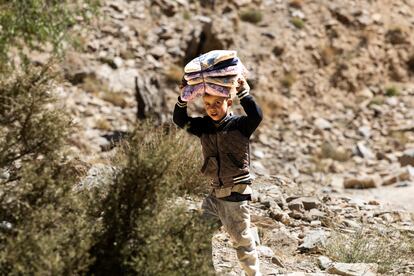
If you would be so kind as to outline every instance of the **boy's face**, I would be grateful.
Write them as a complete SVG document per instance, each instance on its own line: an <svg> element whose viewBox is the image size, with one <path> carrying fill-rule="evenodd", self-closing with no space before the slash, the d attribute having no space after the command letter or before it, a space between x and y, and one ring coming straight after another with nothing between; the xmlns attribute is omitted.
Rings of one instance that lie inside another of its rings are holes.
<svg viewBox="0 0 414 276"><path fill-rule="evenodd" d="M228 109L232 104L232 100L224 97L216 96L205 94L203 98L204 107L209 117L216 121L218 121L225 117L227 113Z"/></svg>

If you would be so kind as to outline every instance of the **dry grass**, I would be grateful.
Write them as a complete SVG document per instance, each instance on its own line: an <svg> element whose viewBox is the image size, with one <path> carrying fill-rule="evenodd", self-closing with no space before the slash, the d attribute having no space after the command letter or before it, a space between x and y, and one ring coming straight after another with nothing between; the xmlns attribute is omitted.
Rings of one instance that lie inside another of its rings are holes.
<svg viewBox="0 0 414 276"><path fill-rule="evenodd" d="M191 15L189 11L187 11L187 10L183 12L183 18L188 21L189 20L191 19Z"/></svg>
<svg viewBox="0 0 414 276"><path fill-rule="evenodd" d="M202 158L201 146L196 138L185 131L169 126L164 128L159 126L151 125L151 121L147 121L136 127L136 137L141 137L135 141L138 152L137 154L143 163L147 159L151 159L153 154L156 152L164 150L169 152L159 154L164 154L164 158L168 158L169 165L168 176L166 171L163 177L170 178L173 185L179 190L189 194L196 195L206 193L209 187L208 179L200 173L200 169L203 161ZM131 145L127 143L123 143L119 149L117 154L114 158L114 163L120 165L127 160L127 156L131 150Z"/></svg>
<svg viewBox="0 0 414 276"><path fill-rule="evenodd" d="M335 164L332 160L338 161L340 162L344 162L348 161L351 157L351 152L348 150L340 146L336 146L328 142L324 142L320 147L314 154L310 156L309 160L312 165L302 168L305 173L310 174L317 172L322 172L324 173L335 172L336 168Z"/></svg>
<svg viewBox="0 0 414 276"><path fill-rule="evenodd" d="M390 227L386 227L381 229L377 228L372 228L365 226L360 229L352 233L342 233L338 231L333 233L324 248L326 255L336 261L348 263L377 263L379 266L378 272L389 275L397 271L403 266L405 261L414 258L413 246L414 242L414 237L402 234L396 230Z"/></svg>
<svg viewBox="0 0 414 276"><path fill-rule="evenodd" d="M123 93L111 91L111 89L109 88L107 83L101 80L99 80L92 76L88 77L85 78L83 83L81 84L81 88L87 92L99 97L104 100L122 108L128 107L128 103L125 99L125 95Z"/></svg>
<svg viewBox="0 0 414 276"><path fill-rule="evenodd" d="M274 118L278 116L283 109L283 102L278 96L273 94L267 93L257 99L258 103L262 110L266 118Z"/></svg>
<svg viewBox="0 0 414 276"><path fill-rule="evenodd" d="M167 81L172 82L170 83L180 84L184 73L182 68L174 64L173 64L169 66L170 67L166 70L165 74Z"/></svg>
<svg viewBox="0 0 414 276"><path fill-rule="evenodd" d="M292 73L287 73L287 75L286 73L282 79L281 78L281 83L283 87L288 88L289 88L296 82L296 78L294 74Z"/></svg>
<svg viewBox="0 0 414 276"><path fill-rule="evenodd" d="M125 95L122 94L118 92L112 92L106 91L108 92L104 92L101 98L106 101L111 103L116 106L123 108L127 107L128 105L128 103L125 98Z"/></svg>
<svg viewBox="0 0 414 276"><path fill-rule="evenodd" d="M101 80L97 80L95 77L91 76L87 76L84 80L82 84L81 83L81 88L87 92L97 95L100 92L109 92L109 88L108 88L107 84L103 83Z"/></svg>
<svg viewBox="0 0 414 276"><path fill-rule="evenodd" d="M134 49L127 48L129 49L122 50L120 53L120 57L126 60L130 59L134 59L135 58L135 54Z"/></svg>
<svg viewBox="0 0 414 276"><path fill-rule="evenodd" d="M315 156L311 156L310 160L312 163L312 165L307 167L303 168L303 172L310 175L315 172L321 172L326 173L330 172L330 167L332 163L329 159L323 159L316 155L317 156L313 155Z"/></svg>
<svg viewBox="0 0 414 276"><path fill-rule="evenodd" d="M344 148L335 146L328 142L324 142L321 146L319 151L318 156L323 159L329 158L337 161L344 162L345 162L350 159L351 155L351 153Z"/></svg>
<svg viewBox="0 0 414 276"><path fill-rule="evenodd" d="M322 61L325 66L328 65L334 61L336 56L336 52L334 48L330 46L324 46L326 47L322 47L321 51L320 49L320 53L321 59Z"/></svg>
<svg viewBox="0 0 414 276"><path fill-rule="evenodd" d="M108 131L112 129L111 123L107 120L103 118L101 118L96 121L95 126L98 129Z"/></svg>
<svg viewBox="0 0 414 276"><path fill-rule="evenodd" d="M400 131L392 131L390 134L391 139L390 140L392 141L390 141L396 149L399 149L404 150L407 143L408 144L410 141L410 139L406 132Z"/></svg>

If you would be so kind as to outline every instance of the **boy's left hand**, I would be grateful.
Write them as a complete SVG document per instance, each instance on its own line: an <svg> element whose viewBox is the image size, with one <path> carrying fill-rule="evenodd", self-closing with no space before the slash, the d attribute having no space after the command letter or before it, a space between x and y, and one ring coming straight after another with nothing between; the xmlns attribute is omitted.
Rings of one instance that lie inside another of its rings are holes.
<svg viewBox="0 0 414 276"><path fill-rule="evenodd" d="M247 82L244 77L240 77L237 82L238 82L236 89L237 92L240 92L246 90L250 90L250 88Z"/></svg>
<svg viewBox="0 0 414 276"><path fill-rule="evenodd" d="M187 86L187 82L184 77L183 75L181 82L179 86L180 91L181 90L186 86Z"/></svg>

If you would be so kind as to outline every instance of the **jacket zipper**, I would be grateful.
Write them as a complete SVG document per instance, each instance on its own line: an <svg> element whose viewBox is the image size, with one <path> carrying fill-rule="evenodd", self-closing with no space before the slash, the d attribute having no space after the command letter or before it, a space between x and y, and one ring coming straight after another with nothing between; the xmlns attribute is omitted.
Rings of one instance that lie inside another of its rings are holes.
<svg viewBox="0 0 414 276"><path fill-rule="evenodd" d="M217 131L215 135L216 137L216 148L217 152L216 150L217 158L218 169L218 173L217 177L218 175L219 185L222 186L223 186L223 183L221 179L220 178L220 159L218 147L218 136Z"/></svg>

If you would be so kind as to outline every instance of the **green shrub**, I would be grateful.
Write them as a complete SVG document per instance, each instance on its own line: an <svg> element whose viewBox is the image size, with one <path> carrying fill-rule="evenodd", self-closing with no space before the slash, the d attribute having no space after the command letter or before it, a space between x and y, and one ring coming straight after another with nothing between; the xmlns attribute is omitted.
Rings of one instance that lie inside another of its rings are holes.
<svg viewBox="0 0 414 276"><path fill-rule="evenodd" d="M60 153L70 126L67 115L50 107L54 100L50 92L52 88L51 76L48 68L38 69L31 67L13 77L2 77L0 83L0 170L6 174L0 180L0 218L7 227L0 227L0 275L35 275L47 272L53 275L63 275L85 271L91 261L88 250L92 241L93 225L88 223L83 204L72 191L76 178L73 167L65 164L61 158Z"/></svg>
<svg viewBox="0 0 414 276"><path fill-rule="evenodd" d="M85 189L78 188L79 174L73 160L66 161L64 150L71 127L69 118L63 111L54 108L55 102L52 91L56 80L48 66L36 68L23 63L21 67L0 76L0 275L71 275L91 273L99 274L170 275L209 275L210 269L211 227L202 220L197 212L190 212L179 195L193 195L203 192L206 186L205 180L201 180L198 172L200 159L199 149L187 134L172 128L164 128L146 123L139 126L122 148L118 157L116 175L100 187ZM33 49L49 41L57 51L77 13L77 4L69 5L67 1L32 0L28 1L0 1L0 59L3 72L8 61L7 54L10 47L17 47Z"/></svg>
<svg viewBox="0 0 414 276"><path fill-rule="evenodd" d="M249 9L244 11L240 14L240 16L241 20L255 24L260 23L258 22L262 21L263 15L261 11L253 9Z"/></svg>
<svg viewBox="0 0 414 276"><path fill-rule="evenodd" d="M0 179L0 216L1 220L0 235L0 275L37 275L44 274L57 275L80 274L86 271L91 262L89 254L94 226L88 220L83 203L73 189L77 176L72 167L62 159L61 154L70 126L68 116L63 112L53 107L55 100L52 94L56 75L50 72L50 64L39 69L29 65L23 51L37 49L49 42L57 53L70 27L75 21L75 17L90 7L87 0L80 5L67 1L54 1L38 0L20 1L16 0L8 1L0 0ZM8 55L10 47L17 49L24 62L17 69Z"/></svg>
<svg viewBox="0 0 414 276"><path fill-rule="evenodd" d="M208 265L212 260L211 249L211 241L212 233L214 229L204 221L198 213L192 213L187 211L185 206L174 206L172 202L163 206L154 216L150 215L142 217L136 224L132 231L132 235L137 243L133 242L133 246L128 246L123 253L127 256L132 256L131 260L127 262L127 265L134 274L145 275L213 275L213 272Z"/></svg>
<svg viewBox="0 0 414 276"><path fill-rule="evenodd" d="M17 161L21 163L19 167L38 159L43 158L54 160L59 152L64 143L69 130L70 124L68 116L60 110L50 108L55 100L51 92L54 77L51 73L48 66L40 69L29 66L21 72L12 77L3 75L0 79L0 168L6 168L10 169Z"/></svg>
<svg viewBox="0 0 414 276"><path fill-rule="evenodd" d="M0 71L6 70L6 66L9 61L7 54L11 46L21 49L27 47L31 49L38 48L43 44L48 42L52 44L54 50L59 51L62 45L62 42L68 38L70 33L69 31L71 26L78 22L77 16L81 15L82 19L87 19L89 12L94 10L98 3L98 0L87 0L76 2L65 0L66 1L30 0L23 1L17 0L0 0L0 62Z"/></svg>
<svg viewBox="0 0 414 276"><path fill-rule="evenodd" d="M204 253L211 245L211 236L205 234L210 225L205 225L199 218L199 214L186 211L183 205L178 204L177 195L197 191L194 187L201 185L198 174L191 163L194 149L188 139L188 134L171 128L153 126L150 122L146 122L136 128L122 148L116 162L120 167L120 171L113 184L109 186L106 195L98 205L102 206L103 219L103 230L97 239L97 244L90 251L96 261L89 272L96 274L108 273L113 275L128 274L151 275L205 275L209 273L208 260L211 256L206 257Z"/></svg>
<svg viewBox="0 0 414 276"><path fill-rule="evenodd" d="M82 203L72 191L73 181L69 170L63 166L51 167L43 162L35 166L26 166L18 182L9 185L1 184L1 189L4 194L0 203L0 212L2 219L10 223L10 229L1 228L0 249L0 275L39 275L46 272L52 275L65 275L85 272L92 260L88 252L93 241L92 237L94 226L88 222Z"/></svg>
<svg viewBox="0 0 414 276"><path fill-rule="evenodd" d="M212 256L208 254L211 244L211 235L205 234L212 230L200 217L198 213L188 211L179 196L193 196L205 191L207 184L198 172L201 161L200 148L195 139L183 131L174 128L156 126L148 122L140 124L130 136L130 140L121 147L114 163L117 168L115 177L102 186L91 189L74 189L78 179L75 165L65 161L61 156L70 127L68 117L61 111L53 109L54 99L50 91L53 86L52 77L48 69L29 68L23 73L0 80L0 167L3 176L0 180L0 215L2 222L0 241L0 274L39 274L46 271L54 275L94 273L157 275L206 275L210 273L209 262Z"/></svg>

